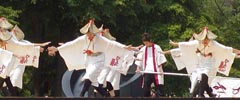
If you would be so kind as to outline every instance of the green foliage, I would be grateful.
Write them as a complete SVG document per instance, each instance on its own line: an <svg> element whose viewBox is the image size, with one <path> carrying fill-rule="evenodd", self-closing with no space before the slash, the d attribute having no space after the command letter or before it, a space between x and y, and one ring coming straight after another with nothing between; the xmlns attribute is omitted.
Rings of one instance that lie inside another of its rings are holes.
<svg viewBox="0 0 240 100"><path fill-rule="evenodd" d="M13 20L17 18L18 18L20 13L21 13L21 10L15 10L11 8L13 7L4 7L0 5L0 17L4 17L8 19L9 19L10 22L16 24L17 24L19 23Z"/></svg>

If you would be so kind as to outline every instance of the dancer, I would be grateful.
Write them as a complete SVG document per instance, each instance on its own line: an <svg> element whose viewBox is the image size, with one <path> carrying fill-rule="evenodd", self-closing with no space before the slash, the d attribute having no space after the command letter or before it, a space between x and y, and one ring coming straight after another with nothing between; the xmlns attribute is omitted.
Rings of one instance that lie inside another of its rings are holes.
<svg viewBox="0 0 240 100"><path fill-rule="evenodd" d="M25 70L26 65L25 67L25 65L21 65L17 62L15 62L13 66L14 67L10 73L10 79L13 86L13 89L14 87L16 91L15 95L16 94L15 96L20 96L19 92L17 91L21 89L22 89L23 78L23 74ZM20 28L16 25L15 25L11 32L13 33L14 37L16 37L16 39L20 42L28 44L34 44L35 46L36 51L40 51L42 53L44 51L44 47L50 44L52 42L38 43L32 43L26 40L24 40L25 35L24 34ZM38 50L39 49L41 50Z"/></svg>
<svg viewBox="0 0 240 100"><path fill-rule="evenodd" d="M192 73L191 79L193 88L192 87L191 93L192 91L192 95L194 98L197 94L199 98L200 97L205 97L204 95L204 91L206 91L210 97L215 97L215 94L212 93L212 90L210 86L209 88L209 82L212 80L208 80L208 76L216 76L216 73L219 72L223 74L228 75L229 72L234 59L235 55L234 53L239 54L240 51L231 47L228 47L221 44L214 40L218 37L215 34L210 31L209 31L207 27L205 27L203 31L199 34L194 34L194 38L197 39L192 41L186 42L176 42L170 41L170 44L174 46L178 46L181 53L182 59L181 59L187 69L191 69L191 67L196 66ZM221 63L225 63L223 64L221 66Z"/></svg>
<svg viewBox="0 0 240 100"><path fill-rule="evenodd" d="M85 81L83 89L81 92L80 96L83 97L91 85L103 96L106 97L110 95L103 88L99 86L97 79L97 78L104 67L105 66L121 66L118 62L122 61L126 58L121 56L127 52L129 52L128 55L133 55L131 51L131 46L127 46L120 43L109 40L103 37L98 34L99 30L95 25L93 20L90 20L88 24L81 28L80 31L83 35L72 41L65 43L59 47L58 48L54 47L48 47L49 55L54 55L56 51L58 51L65 61L66 64L69 70L78 69L82 69L86 68L86 73L83 78L82 80ZM114 51L117 50L119 51ZM117 54L115 53L118 52Z"/></svg>
<svg viewBox="0 0 240 100"><path fill-rule="evenodd" d="M101 87L102 85L104 89L105 88L109 93L111 97L119 97L120 95L120 81L121 73L118 71L114 69L113 69L110 67L105 66L105 67L101 72L98 78L98 81ZM98 30L103 30L99 33L104 37L105 37L110 40L115 41L116 41L116 38L112 36L108 28L104 29L101 28L104 26L100 26L102 27ZM133 47L133 49L135 52L140 50L139 49L143 46L141 45L137 47Z"/></svg>
<svg viewBox="0 0 240 100"><path fill-rule="evenodd" d="M38 67L38 61L39 57L40 49L37 49L36 51L36 44L28 44L19 42L13 33L8 31L9 30L13 27L13 25L9 23L7 19L3 17L1 17L0 20L0 30L1 48L2 48L13 53L15 55L12 60L10 65L8 65L12 67L10 68L14 68L14 64L17 63L20 65L26 65L31 66ZM17 91L13 86L10 80L10 71L13 69L11 69L7 75L5 79L4 77L0 83L1 89L5 80L7 87L8 87L10 92L12 96L16 96Z"/></svg>
<svg viewBox="0 0 240 100"><path fill-rule="evenodd" d="M142 36L142 42L143 42L145 46L142 48L141 48L140 52L137 56L137 61L136 59L135 63L137 66L136 72L138 72L141 70L145 71L150 72L163 72L162 64L163 64L167 61L164 55L160 53L162 50L160 46L154 43L153 42L149 34L148 33L144 33ZM163 74L159 75L155 74L150 74L144 73L143 76L143 81L144 97L150 97L151 95L151 85L153 82L156 88L157 96L164 96L164 87L163 89L164 83L164 76ZM141 69L140 68L141 66Z"/></svg>

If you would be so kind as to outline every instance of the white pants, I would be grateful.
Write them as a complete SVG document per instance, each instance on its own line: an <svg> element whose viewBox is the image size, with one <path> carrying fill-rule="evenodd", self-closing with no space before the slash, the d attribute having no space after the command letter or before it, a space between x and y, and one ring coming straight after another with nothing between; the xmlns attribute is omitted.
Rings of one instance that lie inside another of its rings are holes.
<svg viewBox="0 0 240 100"><path fill-rule="evenodd" d="M92 85L98 87L99 83L98 85L98 79L97 79L101 72L104 67L104 61L105 57L104 54L100 54L102 55L94 56L89 56L87 57L86 68L86 74L84 75L82 80L89 79L92 83Z"/></svg>

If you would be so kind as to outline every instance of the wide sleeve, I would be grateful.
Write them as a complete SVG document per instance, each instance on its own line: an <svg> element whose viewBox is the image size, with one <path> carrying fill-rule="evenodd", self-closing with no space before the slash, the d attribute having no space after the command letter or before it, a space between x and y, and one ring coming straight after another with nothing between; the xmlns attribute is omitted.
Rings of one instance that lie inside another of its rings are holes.
<svg viewBox="0 0 240 100"><path fill-rule="evenodd" d="M117 71L125 75L126 75L127 72L129 68L133 63L134 59L134 52L126 49L124 44L122 44L116 41L113 41L101 36L98 36L96 43L94 47L98 48L97 50L104 53L105 55L105 66L112 68L112 69Z"/></svg>
<svg viewBox="0 0 240 100"><path fill-rule="evenodd" d="M143 58L145 47L144 45L143 49L142 47L136 57L135 64L140 67L144 66L143 65Z"/></svg>
<svg viewBox="0 0 240 100"><path fill-rule="evenodd" d="M12 64L14 63L13 54L13 53L6 50L0 49L0 59L1 57L0 62L0 77L5 78L6 78L7 75L9 75L13 68Z"/></svg>
<svg viewBox="0 0 240 100"><path fill-rule="evenodd" d="M181 61L184 66L185 64L186 69L189 70L188 73L191 73L192 69L193 71L194 69L198 64L199 62L197 53L196 53L198 45L199 45L199 42L196 40L192 41L186 42L179 42L179 49L181 53Z"/></svg>
<svg viewBox="0 0 240 100"><path fill-rule="evenodd" d="M32 66L35 66L33 67L38 68L39 64L40 50L41 47L39 46L34 46L34 52L33 50L32 55L35 55L32 57L34 57L32 61ZM34 44L27 40L23 40L19 42L25 43L30 45L34 45Z"/></svg>
<svg viewBox="0 0 240 100"><path fill-rule="evenodd" d="M158 66L162 65L163 63L167 62L167 60L164 54L161 53L162 51L161 47L159 45L155 45L156 47L156 55L157 59L156 57L157 62L156 60Z"/></svg>
<svg viewBox="0 0 240 100"><path fill-rule="evenodd" d="M216 41L213 41L214 51L215 51L214 54L216 60L215 67L217 67L219 73L223 74L227 76L228 76L233 62L234 62L235 54L233 52L233 48L231 47L225 46L221 44Z"/></svg>
<svg viewBox="0 0 240 100"><path fill-rule="evenodd" d="M6 49L7 50L11 52L13 52L13 54L16 54L20 59L19 61L20 65L30 66L34 66L34 67L38 68L38 61L40 54L40 47L35 47L34 44L30 43L27 43L15 40L16 39L12 39L8 41L7 40Z"/></svg>
<svg viewBox="0 0 240 100"><path fill-rule="evenodd" d="M178 70L181 70L186 67L182 60L182 54L179 48L174 48L176 49L172 49L170 50L172 59L173 59Z"/></svg>
<svg viewBox="0 0 240 100"><path fill-rule="evenodd" d="M59 47L58 48L59 53L60 55L64 60L67 66L69 71L76 69L76 70L80 69L84 69L85 67L85 58L86 56L83 51L84 51L85 42L86 36L84 35L82 36L81 36L74 40L69 42L67 42Z"/></svg>

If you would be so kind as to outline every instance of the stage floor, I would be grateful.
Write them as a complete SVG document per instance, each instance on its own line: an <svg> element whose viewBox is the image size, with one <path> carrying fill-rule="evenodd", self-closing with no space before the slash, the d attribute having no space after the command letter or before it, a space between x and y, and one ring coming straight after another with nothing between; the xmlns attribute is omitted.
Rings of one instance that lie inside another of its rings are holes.
<svg viewBox="0 0 240 100"><path fill-rule="evenodd" d="M240 100L240 98L149 98L137 97L135 98L131 97L127 97L111 98L74 98L58 97L1 97L0 100L220 100L218 99L225 100Z"/></svg>

